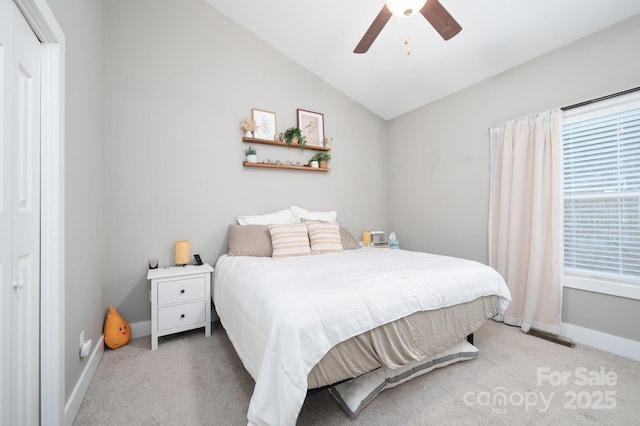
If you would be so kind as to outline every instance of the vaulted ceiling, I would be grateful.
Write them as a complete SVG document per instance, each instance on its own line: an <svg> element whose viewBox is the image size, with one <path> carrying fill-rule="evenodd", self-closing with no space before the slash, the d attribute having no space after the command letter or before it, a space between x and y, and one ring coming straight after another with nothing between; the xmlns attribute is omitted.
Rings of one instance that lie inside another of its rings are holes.
<svg viewBox="0 0 640 426"><path fill-rule="evenodd" d="M445 42L420 13L408 18L391 17L367 53L354 55L353 50L385 3L380 0L206 0L209 4L327 82L386 120L391 119L469 86L640 13L640 0L439 0L464 29L456 36ZM410 56L402 40L409 36Z"/></svg>

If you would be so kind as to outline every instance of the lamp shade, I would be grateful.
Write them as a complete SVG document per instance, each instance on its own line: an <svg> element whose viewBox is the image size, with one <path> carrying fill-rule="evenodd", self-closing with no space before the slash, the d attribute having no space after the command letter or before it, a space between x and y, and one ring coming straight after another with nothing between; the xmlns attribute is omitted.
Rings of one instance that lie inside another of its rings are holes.
<svg viewBox="0 0 640 426"><path fill-rule="evenodd" d="M411 16L420 11L425 4L426 4L426 0L387 0L386 5L389 10L393 15L401 17L407 17Z"/></svg>
<svg viewBox="0 0 640 426"><path fill-rule="evenodd" d="M175 246L175 265L185 265L189 263L189 259L190 251L189 241L184 240L182 241L176 241Z"/></svg>

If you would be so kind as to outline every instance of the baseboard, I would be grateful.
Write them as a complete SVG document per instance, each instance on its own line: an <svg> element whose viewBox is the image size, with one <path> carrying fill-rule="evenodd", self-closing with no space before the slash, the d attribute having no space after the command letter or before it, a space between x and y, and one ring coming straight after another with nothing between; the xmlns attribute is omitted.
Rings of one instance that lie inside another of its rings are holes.
<svg viewBox="0 0 640 426"><path fill-rule="evenodd" d="M84 369L65 406L65 416L64 424L68 426L72 425L78 412L82 402L88 390L90 384L96 372L97 368L104 353L104 335L102 335L98 341Z"/></svg>
<svg viewBox="0 0 640 426"><path fill-rule="evenodd" d="M130 323L131 331L131 335L133 339L137 338L151 335L151 321L150 320L144 321L134 323Z"/></svg>
<svg viewBox="0 0 640 426"><path fill-rule="evenodd" d="M586 345L629 358L640 361L640 342L613 335L567 323L561 323L561 335L573 340L577 343Z"/></svg>

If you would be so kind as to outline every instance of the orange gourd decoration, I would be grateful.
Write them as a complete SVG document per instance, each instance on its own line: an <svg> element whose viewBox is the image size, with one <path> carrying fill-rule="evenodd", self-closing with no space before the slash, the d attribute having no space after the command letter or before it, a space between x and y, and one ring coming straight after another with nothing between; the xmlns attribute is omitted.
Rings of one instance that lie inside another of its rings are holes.
<svg viewBox="0 0 640 426"><path fill-rule="evenodd" d="M104 341L107 346L112 349L116 349L125 345L128 344L131 339L131 329L128 323L111 304L110 307L104 327Z"/></svg>

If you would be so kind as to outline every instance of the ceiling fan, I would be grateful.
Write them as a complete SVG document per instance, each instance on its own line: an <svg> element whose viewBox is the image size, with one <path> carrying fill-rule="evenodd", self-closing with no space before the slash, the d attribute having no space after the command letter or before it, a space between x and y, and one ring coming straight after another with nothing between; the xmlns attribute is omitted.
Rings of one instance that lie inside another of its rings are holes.
<svg viewBox="0 0 640 426"><path fill-rule="evenodd" d="M443 6L436 0L387 0L385 4L368 29L354 50L354 53L360 54L366 53L392 15L403 17L408 17L413 15L419 11L441 36L444 40L448 40L460 32L462 28Z"/></svg>

